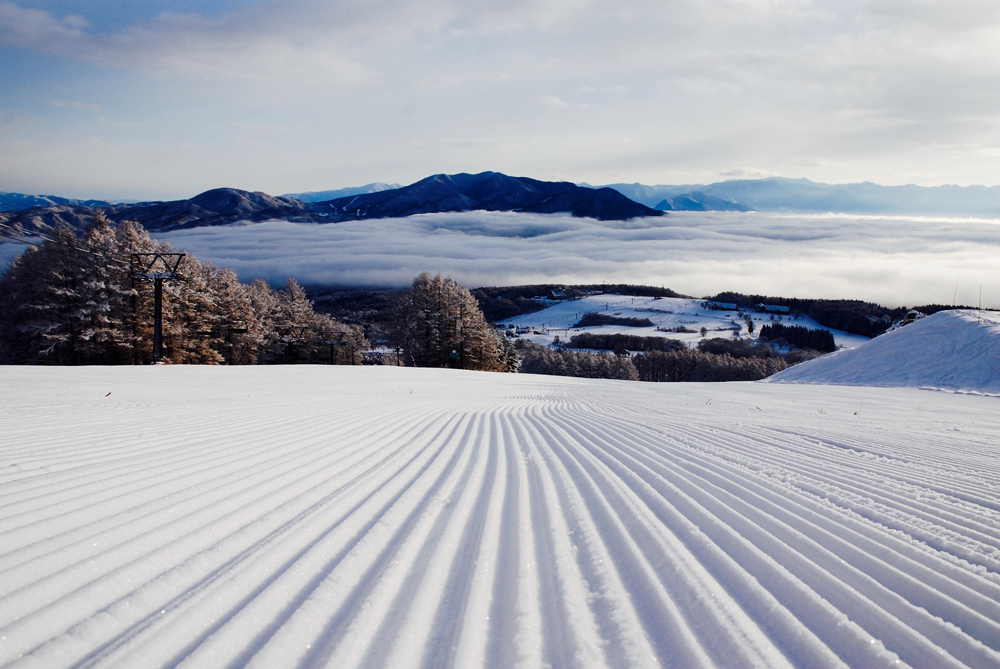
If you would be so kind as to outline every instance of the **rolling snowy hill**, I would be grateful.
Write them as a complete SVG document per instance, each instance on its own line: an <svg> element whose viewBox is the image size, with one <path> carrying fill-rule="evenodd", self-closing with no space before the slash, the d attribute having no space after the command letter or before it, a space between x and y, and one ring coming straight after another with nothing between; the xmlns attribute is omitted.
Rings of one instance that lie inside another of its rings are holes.
<svg viewBox="0 0 1000 669"><path fill-rule="evenodd" d="M873 386L920 387L958 391L1000 394L1000 316L997 312L945 311L919 320L895 331L886 333L852 350L837 352L788 369L767 380L776 383L808 383Z"/></svg>
<svg viewBox="0 0 1000 669"><path fill-rule="evenodd" d="M7 368L0 377L0 665L16 667L511 667L784 667L1000 666L1000 414L996 398L905 389L757 384L651 384L397 368L293 367Z"/></svg>

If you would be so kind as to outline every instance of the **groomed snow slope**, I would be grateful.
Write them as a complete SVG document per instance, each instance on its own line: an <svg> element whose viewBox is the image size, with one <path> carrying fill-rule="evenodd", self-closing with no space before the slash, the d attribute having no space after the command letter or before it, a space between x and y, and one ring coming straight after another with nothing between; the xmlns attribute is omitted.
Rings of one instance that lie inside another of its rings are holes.
<svg viewBox="0 0 1000 669"><path fill-rule="evenodd" d="M895 331L884 334L853 349L839 351L788 369L768 379L772 383L808 383L900 387L917 387L992 394L1000 394L1000 321L996 312L944 311L916 321Z"/></svg>
<svg viewBox="0 0 1000 669"><path fill-rule="evenodd" d="M156 368L0 368L0 665L22 667L553 666L799 667L1000 666L1000 407L996 398L894 389L754 384L655 384L392 368L275 367L263 368L160 367Z"/></svg>

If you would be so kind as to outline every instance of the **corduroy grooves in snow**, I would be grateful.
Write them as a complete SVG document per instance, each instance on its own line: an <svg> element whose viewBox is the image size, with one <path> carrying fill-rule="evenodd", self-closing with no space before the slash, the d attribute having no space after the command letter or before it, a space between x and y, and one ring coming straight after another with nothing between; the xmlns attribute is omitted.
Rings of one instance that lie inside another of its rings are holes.
<svg viewBox="0 0 1000 669"><path fill-rule="evenodd" d="M5 368L0 376L0 665L16 667L630 667L995 667L1000 666L1000 414L997 398L907 389L768 384L654 384L400 368L301 367Z"/></svg>

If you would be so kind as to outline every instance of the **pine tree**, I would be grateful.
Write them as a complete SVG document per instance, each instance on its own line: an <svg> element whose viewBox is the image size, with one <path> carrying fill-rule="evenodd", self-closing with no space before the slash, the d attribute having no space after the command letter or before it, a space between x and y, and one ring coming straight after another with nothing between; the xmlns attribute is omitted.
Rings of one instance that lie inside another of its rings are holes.
<svg viewBox="0 0 1000 669"><path fill-rule="evenodd" d="M449 277L431 276L425 272L415 278L410 289L399 296L394 305L394 329L391 340L403 350L410 364L423 367L452 367L488 371L512 371L516 369L516 351L505 345L503 338L485 319L475 299L468 290Z"/></svg>

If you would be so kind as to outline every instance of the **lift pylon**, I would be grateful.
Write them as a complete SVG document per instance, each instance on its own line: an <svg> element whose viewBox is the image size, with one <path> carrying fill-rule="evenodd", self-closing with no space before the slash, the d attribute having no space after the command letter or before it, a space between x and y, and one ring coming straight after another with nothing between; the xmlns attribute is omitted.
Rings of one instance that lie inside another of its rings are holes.
<svg viewBox="0 0 1000 669"><path fill-rule="evenodd" d="M162 360L162 285L164 280L174 280L179 279L178 268L186 254L182 253L130 253L130 267L133 279L140 281L154 281L154 322L153 347L151 364L160 364Z"/></svg>

